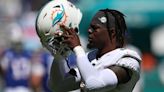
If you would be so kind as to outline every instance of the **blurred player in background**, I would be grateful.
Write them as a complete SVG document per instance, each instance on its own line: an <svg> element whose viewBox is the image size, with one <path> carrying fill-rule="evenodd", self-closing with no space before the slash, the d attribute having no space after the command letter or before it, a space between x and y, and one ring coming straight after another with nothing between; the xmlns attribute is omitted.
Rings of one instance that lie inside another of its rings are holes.
<svg viewBox="0 0 164 92"><path fill-rule="evenodd" d="M2 72L4 81L4 85L3 92L41 92L42 90L42 79L44 75L44 67L41 62L39 55L40 55L37 51L33 51L25 49L23 45L24 39L22 30L18 23L14 22L9 25L8 26L9 38L10 38L11 43L9 47L2 52L2 55L0 61L0 67L2 68Z"/></svg>
<svg viewBox="0 0 164 92"><path fill-rule="evenodd" d="M22 35L22 31L20 27L17 23L13 23L7 27L11 30L9 31L10 37L9 35L11 42L11 47L5 50L2 58L0 62L1 68L2 66L3 74L4 74L3 76L5 84L4 92L31 92L29 82L29 80L31 72L31 54L27 51L23 49L23 45L22 40L23 42Z"/></svg>

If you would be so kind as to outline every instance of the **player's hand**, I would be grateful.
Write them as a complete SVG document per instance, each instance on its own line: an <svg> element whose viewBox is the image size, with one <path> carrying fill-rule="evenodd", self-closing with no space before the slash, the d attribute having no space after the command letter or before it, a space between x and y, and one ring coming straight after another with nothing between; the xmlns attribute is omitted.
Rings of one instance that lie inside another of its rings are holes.
<svg viewBox="0 0 164 92"><path fill-rule="evenodd" d="M64 32L63 37L64 35L64 41L62 42L66 44L72 49L77 46L81 45L80 42L79 38L77 34L78 29L76 27L75 29L71 28L67 28L67 27L63 25L59 26L62 28Z"/></svg>

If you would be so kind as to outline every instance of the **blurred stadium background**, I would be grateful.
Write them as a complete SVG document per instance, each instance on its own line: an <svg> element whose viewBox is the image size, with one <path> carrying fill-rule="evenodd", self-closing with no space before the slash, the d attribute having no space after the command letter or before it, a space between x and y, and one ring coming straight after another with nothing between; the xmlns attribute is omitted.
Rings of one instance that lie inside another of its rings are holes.
<svg viewBox="0 0 164 92"><path fill-rule="evenodd" d="M73 3L79 7L83 13L83 17L82 21L80 25L80 33L83 43L86 44L87 30L91 18L98 9L105 8L116 9L124 13L128 28L128 46L138 51L141 55L143 59L142 66L142 70L141 79L136 88L135 87L135 92L164 92L164 0L69 0ZM3 54L5 50L10 48L13 46L12 42L16 40L21 40L23 43L23 48L32 54L34 60L39 62L32 62L38 64L44 64L44 59L42 57L41 53L47 53L46 49L43 49L35 32L35 19L38 11L45 3L50 0L0 0L0 63L3 62ZM5 86L4 74L8 74L2 72L0 75L0 92L4 92ZM37 76L41 76L41 80L45 80L43 76L48 73L48 70L42 65L44 67L39 70L34 72L39 72ZM43 85L46 85L45 82L41 81L41 85L38 86L40 91L37 92L50 92L48 91L43 91ZM52 61L48 59L46 62L52 63L50 62ZM32 77L34 73L31 73L30 78ZM31 87L36 86L34 82L33 86L29 86ZM44 72L45 73L39 73ZM20 91L23 92L25 91Z"/></svg>

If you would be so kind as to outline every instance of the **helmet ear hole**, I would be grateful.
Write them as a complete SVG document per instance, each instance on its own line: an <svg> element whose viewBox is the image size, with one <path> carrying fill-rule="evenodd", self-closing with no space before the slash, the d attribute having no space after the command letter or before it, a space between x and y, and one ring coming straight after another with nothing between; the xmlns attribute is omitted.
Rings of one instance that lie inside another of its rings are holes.
<svg viewBox="0 0 164 92"><path fill-rule="evenodd" d="M76 33L79 33L79 29L76 27L75 29Z"/></svg>

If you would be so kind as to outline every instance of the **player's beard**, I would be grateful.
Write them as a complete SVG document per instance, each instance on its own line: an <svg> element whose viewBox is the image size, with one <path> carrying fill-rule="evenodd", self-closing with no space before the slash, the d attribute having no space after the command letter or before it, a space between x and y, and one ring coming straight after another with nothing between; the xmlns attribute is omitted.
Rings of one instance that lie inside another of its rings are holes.
<svg viewBox="0 0 164 92"><path fill-rule="evenodd" d="M91 49L91 45L89 44L87 44L87 48L90 49Z"/></svg>
<svg viewBox="0 0 164 92"><path fill-rule="evenodd" d="M95 48L93 44L94 43L88 43L87 46L88 49L92 49Z"/></svg>

